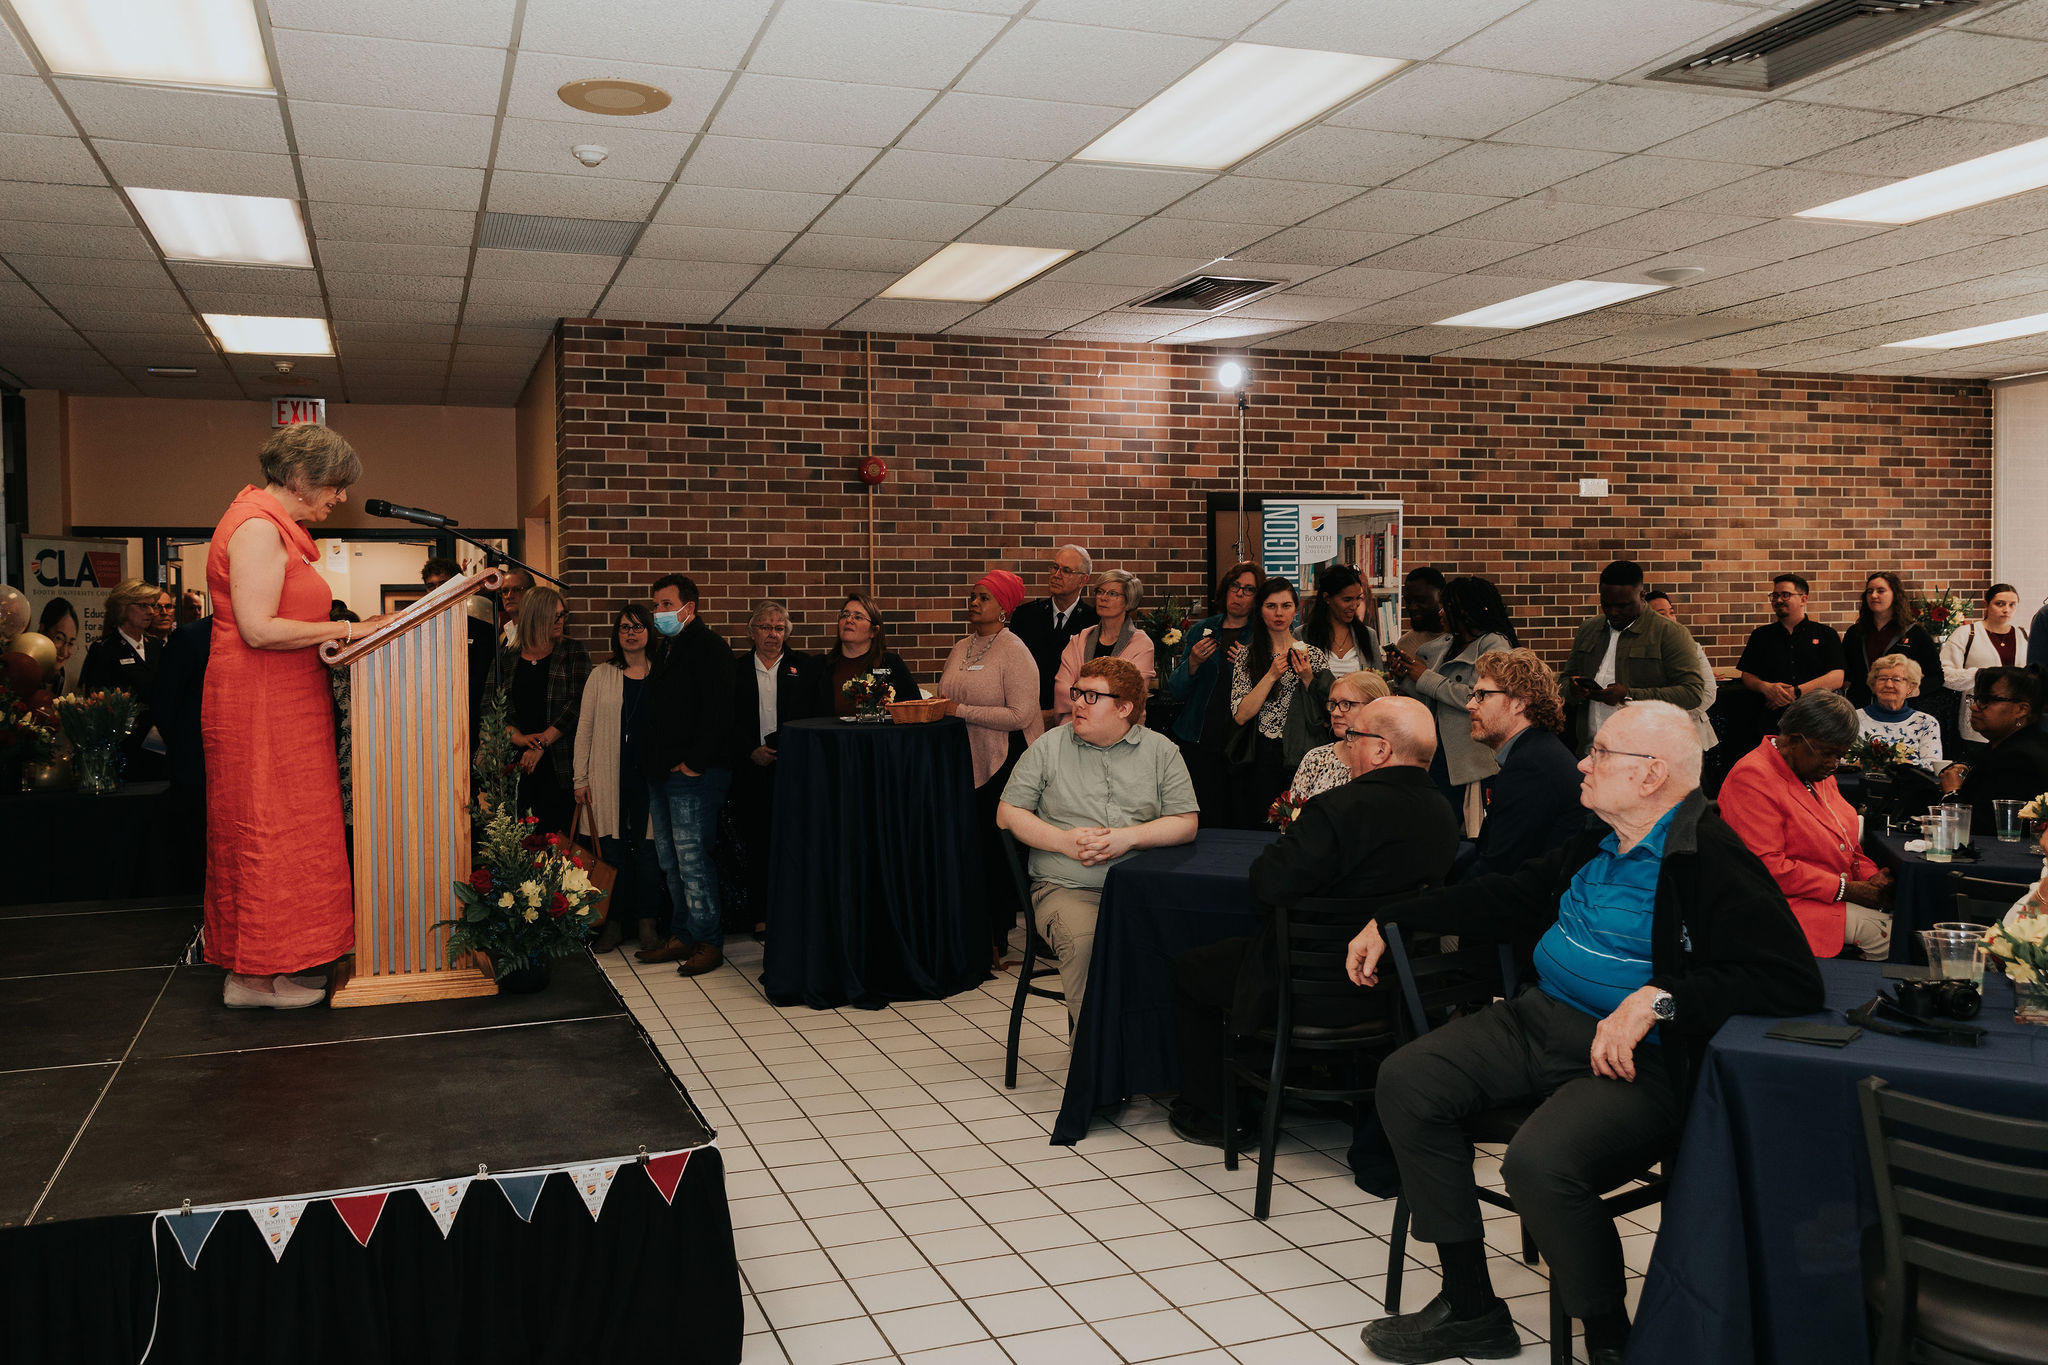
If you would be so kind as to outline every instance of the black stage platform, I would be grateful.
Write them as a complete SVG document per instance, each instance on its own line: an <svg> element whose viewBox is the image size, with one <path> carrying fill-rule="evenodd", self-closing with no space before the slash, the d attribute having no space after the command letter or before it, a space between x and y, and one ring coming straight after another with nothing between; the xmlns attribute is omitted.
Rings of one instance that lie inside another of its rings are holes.
<svg viewBox="0 0 2048 1365"><path fill-rule="evenodd" d="M719 1155L703 1119L592 960L581 954L555 961L553 985L539 993L341 1010L229 1011L220 1004L221 970L182 962L201 920L196 905L145 900L0 907L0 1361L154 1361L667 1360L729 1365L740 1357L740 1295ZM159 1211L240 1206L313 1197L279 1256L240 1207L229 1207L190 1266ZM636 1154L691 1153L651 1168L619 1167L595 1220L567 1169ZM475 1180L445 1236L414 1185L476 1176L481 1165L507 1181ZM351 1233L325 1194L393 1190L366 1241ZM522 1191L514 1172L549 1173ZM524 1218L515 1202L540 1186Z"/></svg>

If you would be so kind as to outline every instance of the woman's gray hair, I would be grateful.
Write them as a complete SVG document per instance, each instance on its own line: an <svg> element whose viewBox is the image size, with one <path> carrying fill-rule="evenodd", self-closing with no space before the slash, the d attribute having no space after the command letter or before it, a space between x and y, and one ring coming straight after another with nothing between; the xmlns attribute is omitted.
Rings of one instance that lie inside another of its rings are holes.
<svg viewBox="0 0 2048 1365"><path fill-rule="evenodd" d="M1839 693L1829 690L1807 692L1788 706L1779 723L1779 734L1803 736L1816 745L1845 749L1853 744L1859 736L1860 728L1854 706Z"/></svg>
<svg viewBox="0 0 2048 1365"><path fill-rule="evenodd" d="M1104 571L1097 577L1096 584L1097 588L1113 583L1120 585L1124 591L1125 608L1127 612L1136 612L1142 599L1143 587L1141 580L1135 575L1123 570L1110 569Z"/></svg>
<svg viewBox="0 0 2048 1365"><path fill-rule="evenodd" d="M791 616L786 603L780 599L764 598L755 602L750 611L748 622L750 628L759 624L763 617L770 614L781 614L787 622Z"/></svg>
<svg viewBox="0 0 2048 1365"><path fill-rule="evenodd" d="M298 494L321 488L346 488L362 476L362 464L352 445L336 431L323 426L299 424L276 431L259 450L259 464L265 480Z"/></svg>
<svg viewBox="0 0 2048 1365"><path fill-rule="evenodd" d="M1873 688L1880 674L1886 672L1899 672L1917 693L1924 681L1924 671L1918 662L1903 654L1888 654L1881 657L1869 668L1866 683Z"/></svg>

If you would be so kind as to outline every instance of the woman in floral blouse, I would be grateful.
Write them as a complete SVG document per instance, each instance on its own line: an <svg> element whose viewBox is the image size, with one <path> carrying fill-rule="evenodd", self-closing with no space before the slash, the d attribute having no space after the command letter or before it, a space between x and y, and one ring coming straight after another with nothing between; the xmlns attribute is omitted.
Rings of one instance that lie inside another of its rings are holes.
<svg viewBox="0 0 2048 1365"><path fill-rule="evenodd" d="M1857 711L1860 736L1887 741L1899 746L1907 763L1936 773L1949 765L1944 759L1940 724L1935 716L1912 706L1912 699L1918 696L1924 676L1920 663L1902 653L1882 656L1868 670L1868 687L1873 699Z"/></svg>
<svg viewBox="0 0 2048 1365"><path fill-rule="evenodd" d="M1295 639L1292 631L1299 601L1291 581L1277 576L1262 583L1256 595L1248 647L1233 665L1231 699L1234 720L1242 728L1229 747L1240 805L1240 827L1258 828L1270 804L1287 788L1301 759L1329 735L1325 709L1333 680L1324 651Z"/></svg>
<svg viewBox="0 0 2048 1365"><path fill-rule="evenodd" d="M1370 701L1391 695L1384 678L1374 671L1358 671L1335 677L1327 705L1332 742L1311 750L1297 767L1289 790L1297 802L1301 803L1352 780L1354 774L1341 754L1342 742L1351 728L1350 723Z"/></svg>

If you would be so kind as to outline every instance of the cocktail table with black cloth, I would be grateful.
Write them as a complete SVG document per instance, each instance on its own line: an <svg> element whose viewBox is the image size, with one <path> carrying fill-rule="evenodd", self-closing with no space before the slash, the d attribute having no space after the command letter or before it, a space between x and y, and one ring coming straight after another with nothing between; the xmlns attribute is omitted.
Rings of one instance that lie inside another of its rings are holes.
<svg viewBox="0 0 2048 1365"><path fill-rule="evenodd" d="M1984 881L2007 882L2014 886L2014 897L2042 874L2043 856L2033 841L2003 843L1986 833L1973 834L1973 845L1979 856L1978 861L1929 862L1922 854L1904 849L1910 835L1869 832L1863 838L1864 849L1879 865L1891 869L1896 879L1893 903L1890 960L1903 963L1925 961L1918 931L1955 918L1954 903L1946 882L1951 871Z"/></svg>
<svg viewBox="0 0 2048 1365"><path fill-rule="evenodd" d="M983 876L974 830L971 762L965 723L954 717L922 725L858 724L827 718L789 722L780 729L766 919L769 925L762 979L769 999L779 1005L879 1008L898 1000L942 998L971 988L986 978L989 960Z"/></svg>
<svg viewBox="0 0 2048 1365"><path fill-rule="evenodd" d="M1176 1089L1179 1076L1168 967L1181 951L1253 932L1258 920L1249 896L1249 870L1259 853L1279 836L1271 832L1204 829L1191 844L1145 851L1111 868L1100 905L1084 1007L1074 1035L1064 1099L1052 1136L1053 1144L1070 1145L1085 1136L1094 1109L1136 1094Z"/></svg>
<svg viewBox="0 0 2048 1365"><path fill-rule="evenodd" d="M2048 1113L2048 1029L2014 1024L2012 988L2001 975L1991 974L1978 1023L1989 1031L1977 1049L1869 1032L1841 1049L1769 1039L1777 1020L1740 1015L1728 1021L1709 1044L1690 1109L1627 1357L1633 1365L1737 1365L1826 1365L1870 1360L1862 1295L1861 1243L1879 1216L1860 1127L1856 1085L1875 1074L1907 1094L2028 1118ZM1879 963L1823 961L1828 1010L1810 1019L1842 1025L1844 1011L1869 1000L1881 983Z"/></svg>
<svg viewBox="0 0 2048 1365"><path fill-rule="evenodd" d="M106 796L86 796L74 791L0 794L0 829L6 830L8 847L18 852L0 886L0 904L27 904L159 895L200 890L185 874L190 860L179 857L176 842L181 825L173 818L176 799L204 799L172 790L168 782L126 782Z"/></svg>

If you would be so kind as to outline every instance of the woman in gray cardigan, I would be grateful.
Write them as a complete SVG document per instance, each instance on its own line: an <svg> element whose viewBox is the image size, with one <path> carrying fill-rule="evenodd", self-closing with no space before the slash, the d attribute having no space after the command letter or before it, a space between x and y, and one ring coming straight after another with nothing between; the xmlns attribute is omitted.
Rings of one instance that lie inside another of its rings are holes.
<svg viewBox="0 0 2048 1365"><path fill-rule="evenodd" d="M1390 649L1388 667L1401 690L1431 706L1437 719L1438 747L1430 771L1468 835L1476 833L1477 812L1467 808L1467 788L1499 772L1492 750L1472 738L1466 708L1476 677L1476 661L1488 652L1519 647L1517 637L1497 588L1483 577L1465 576L1452 579L1442 591L1442 608L1449 634L1442 644L1426 648L1423 658Z"/></svg>

